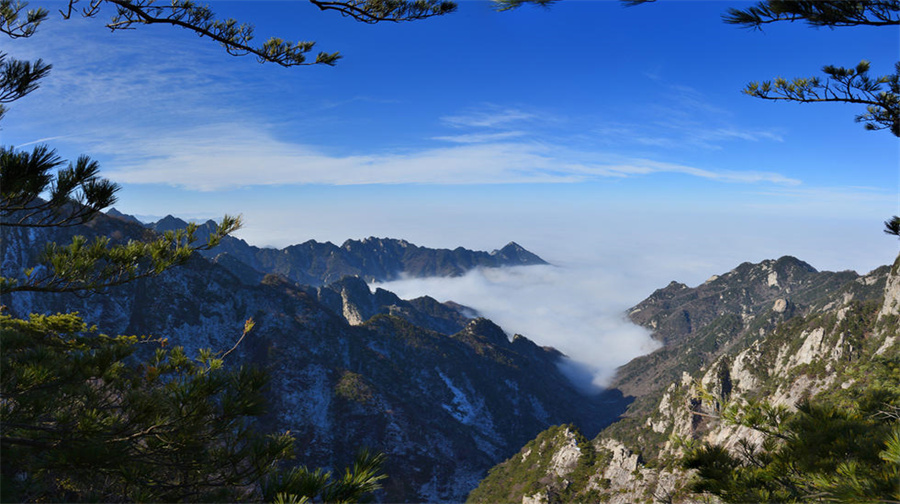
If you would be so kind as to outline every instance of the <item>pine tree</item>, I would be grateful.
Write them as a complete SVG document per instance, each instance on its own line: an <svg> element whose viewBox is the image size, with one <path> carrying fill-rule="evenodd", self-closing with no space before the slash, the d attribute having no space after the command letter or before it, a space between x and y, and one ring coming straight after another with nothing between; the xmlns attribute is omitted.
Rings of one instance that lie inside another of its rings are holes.
<svg viewBox="0 0 900 504"><path fill-rule="evenodd" d="M861 396L834 401L820 399L799 404L796 411L763 403L753 403L728 409L723 416L727 422L749 428L762 434L765 440L759 445L742 438L733 453L720 446L707 443L688 449L682 460L683 468L696 471L690 490L700 494L712 494L727 502L890 502L900 500L900 389L892 372L898 363L894 361L873 362L869 367L872 383Z"/></svg>
<svg viewBox="0 0 900 504"><path fill-rule="evenodd" d="M0 314L0 342L4 351L0 371L3 465L4 485L5 498L27 501L89 501L112 502L141 501L236 501L254 498L254 484L276 468L275 464L290 457L294 440L287 434L261 436L254 431L253 418L263 413L265 374L251 368L226 366L223 358L203 350L197 358L189 358L180 347L163 348L165 341L124 337L108 337L89 327L75 314L33 315L26 321ZM134 366L131 362L139 346L157 346L151 357Z"/></svg>

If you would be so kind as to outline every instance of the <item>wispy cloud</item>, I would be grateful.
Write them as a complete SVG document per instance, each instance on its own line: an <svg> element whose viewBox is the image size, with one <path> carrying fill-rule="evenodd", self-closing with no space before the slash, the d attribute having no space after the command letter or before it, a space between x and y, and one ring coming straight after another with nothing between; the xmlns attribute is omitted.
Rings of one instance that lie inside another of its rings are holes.
<svg viewBox="0 0 900 504"><path fill-rule="evenodd" d="M45 143L67 138L74 136L72 135L60 135L58 136L47 137L20 143L15 146L18 147L23 147L32 145Z"/></svg>
<svg viewBox="0 0 900 504"><path fill-rule="evenodd" d="M481 110L475 110L459 115L442 117L441 121L447 125L459 128L469 128L473 127L484 128L494 128L503 127L513 124L536 119L536 114L513 108L507 108L495 106L488 106Z"/></svg>
<svg viewBox="0 0 900 504"><path fill-rule="evenodd" d="M652 145L666 148L692 142L706 146L733 139L747 141L778 140L777 133L740 128L725 122L702 129L690 121L696 111L711 115L720 112L690 88L673 88L672 104L682 112L668 116L683 123L656 127L613 123L602 134L615 140L605 152L582 135L584 129L573 124L585 118L564 117L535 107L484 104L438 118L449 134L433 135L392 150L354 145L352 153L327 149L302 136L328 120L318 116L298 132L263 121L245 97L260 93L267 80L261 76L272 68L253 67L255 78L235 79L246 60L235 60L231 66L214 63L224 57L216 47L206 44L185 51L181 41L140 32L140 44L118 44L115 38L95 38L72 45L62 33L79 40L81 30L96 30L95 22L71 20L65 27L49 24L38 45L17 45L23 58L49 53L56 66L41 92L42 99L29 103L32 118L55 117L52 108L65 101L69 117L60 128L45 128L45 119L34 119L41 127L25 142L42 135L62 138L95 156L103 156L105 175L121 183L160 184L205 191L242 187L299 184L355 185L368 184L482 184L571 183L608 178L648 177L663 172L729 183L798 185L798 179L770 171L735 171L713 166L697 166L621 156L615 161L603 161L624 145ZM355 96L344 100L383 100L388 98ZM320 108L327 108L341 101L324 101ZM671 134L677 128L684 137ZM577 135L581 145L573 148ZM435 141L450 142L436 147ZM156 44L166 44L161 52Z"/></svg>
<svg viewBox="0 0 900 504"><path fill-rule="evenodd" d="M35 107L47 102L58 108L60 102L65 103L68 110L76 110L86 106L96 109L114 108L118 114L136 109L149 108L157 110L177 111L187 104L201 103L209 104L215 101L214 97L233 93L229 88L229 77L236 75L233 68L215 64L218 49L211 44L201 44L188 48L181 45L176 37L157 36L146 30L137 35L138 43L132 38L131 43L122 43L121 37L134 37L132 33L111 35L107 37L88 37L87 34L99 30L100 20L74 17L68 21L51 16L34 37L18 41L13 48L15 57L22 59L43 58L53 65L50 75L41 81L40 99L28 106Z"/></svg>
<svg viewBox="0 0 900 504"><path fill-rule="evenodd" d="M612 162L576 162L571 160L597 158L597 153L573 151L544 143L516 142L463 143L456 146L350 156L331 154L315 147L278 140L261 127L253 127L245 123L219 123L213 126L170 132L134 132L111 136L107 141L93 144L92 151L112 156L116 161L106 174L115 181L127 183L161 183L198 190L214 190L237 187L298 184L358 185L363 184L484 184L511 183L569 183L611 177L621 178L666 173L675 173L712 180L736 183L796 185L799 181L777 173L716 170L633 158Z"/></svg>
<svg viewBox="0 0 900 504"><path fill-rule="evenodd" d="M761 128L742 125L732 112L715 104L712 99L695 89L687 86L659 83L662 88L658 97L637 108L635 116L644 119L639 122L627 122L615 121L592 127L591 131L605 143L624 145L634 144L642 146L663 148L669 150L701 149L706 150L721 150L730 142L738 141L757 142L765 141L784 142L784 132L778 128ZM658 76L652 80L662 80Z"/></svg>
<svg viewBox="0 0 900 504"><path fill-rule="evenodd" d="M676 164L659 162L643 159L635 159L632 163L601 166L595 168L594 173L599 175L618 176L641 175L648 175L656 173L677 173L716 181L734 183L769 183L778 185L795 186L801 184L800 180L791 178L777 173L760 171L739 171L723 170L717 171Z"/></svg>
<svg viewBox="0 0 900 504"><path fill-rule="evenodd" d="M491 133L451 135L452 136L436 136L431 139L459 143L479 143L492 142L525 136L528 133L524 131L506 131L508 132Z"/></svg>

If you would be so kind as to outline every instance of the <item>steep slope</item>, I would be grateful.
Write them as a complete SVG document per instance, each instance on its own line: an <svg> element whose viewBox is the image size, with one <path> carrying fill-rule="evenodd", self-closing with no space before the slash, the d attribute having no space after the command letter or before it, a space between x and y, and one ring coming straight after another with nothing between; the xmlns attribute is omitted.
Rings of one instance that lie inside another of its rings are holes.
<svg viewBox="0 0 900 504"><path fill-rule="evenodd" d="M474 268L547 264L544 260L513 242L494 252L473 251L461 247L451 250L420 247L403 240L370 237L360 240L347 240L340 247L329 242L321 243L312 240L280 249L254 247L237 238L226 237L216 249L201 253L228 268L234 268L237 275L249 283L255 283L264 274L275 273L304 285L319 286L335 282L346 276L357 276L369 282L394 280L400 277L459 276ZM188 223L170 215L148 226L159 232L184 228ZM197 237L203 241L216 226L212 220L198 227ZM250 271L256 271L260 277L254 277Z"/></svg>
<svg viewBox="0 0 900 504"><path fill-rule="evenodd" d="M822 401L855 398L871 383L897 383L900 360L900 256L891 268L883 267L861 277L851 273L820 274L793 258L742 266L695 289L675 284L660 290L631 311L633 319L639 312L645 324L657 327L656 336L672 346L696 345L718 334L718 346L707 347L706 353L692 359L688 350L661 353L657 361L642 358L641 367L656 362L660 367L644 369L657 380L643 380L633 389L644 391L622 418L588 442L573 425L547 430L514 456L495 468L469 497L472 502L537 502L604 501L622 503L647 502L699 502L705 499L686 490L692 474L679 466L684 446L705 441L734 451L742 438L757 444L762 441L761 433L722 420L724 410L758 401L794 409L800 400ZM783 275L785 279L770 294L759 286ZM635 362L623 368L633 373L618 383L634 383ZM681 373L667 384L660 378L676 371ZM719 322L730 315L736 321L730 327ZM741 293L741 301L727 306L734 293ZM850 278L841 287L834 287L839 278ZM684 320L695 321L688 330Z"/></svg>
<svg viewBox="0 0 900 504"><path fill-rule="evenodd" d="M656 292L627 312L632 321L653 331L653 337L665 344L659 351L635 359L619 369L611 387L618 388L628 395L642 396L666 386L679 378L684 371L695 370L722 355L773 329L781 322L819 307L858 276L855 272L818 272L811 265L787 255L777 260L767 260L757 264L745 263L724 274L714 276L694 289L674 281ZM881 296L881 291L876 287L854 295L870 298Z"/></svg>
<svg viewBox="0 0 900 504"><path fill-rule="evenodd" d="M235 345L245 320L252 317L257 325L228 358L228 365L252 364L270 370L270 412L261 425L266 429L289 430L297 436L298 460L307 465L334 468L345 466L361 445L388 453L388 485L379 498L389 502L458 501L483 477L487 469L505 458L549 425L570 421L588 432L597 432L625 409L621 395L583 397L558 369L559 352L539 346L521 336L508 337L499 327L484 319L468 319L462 307L442 304L427 298L407 302L382 289L372 293L361 279L351 277L322 288L303 287L279 275L268 275L259 283L250 286L219 265L197 256L188 263L156 278L141 280L93 296L3 294L0 301L14 314L78 311L89 322L112 334L149 334L168 337L170 345L182 345L190 354L203 347L224 351ZM151 231L124 220L100 217L86 228L3 232L2 251L4 272L15 272L33 262L41 244L49 240L65 242L72 233L112 236L125 241Z"/></svg>

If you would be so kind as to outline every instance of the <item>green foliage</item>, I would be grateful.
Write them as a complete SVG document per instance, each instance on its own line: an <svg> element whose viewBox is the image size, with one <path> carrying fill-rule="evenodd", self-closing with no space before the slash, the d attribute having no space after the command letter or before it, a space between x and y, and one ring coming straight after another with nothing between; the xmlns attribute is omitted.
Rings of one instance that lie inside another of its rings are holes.
<svg viewBox="0 0 900 504"><path fill-rule="evenodd" d="M900 216L893 216L892 218L884 222L885 227L884 232L887 234L895 236L900 236Z"/></svg>
<svg viewBox="0 0 900 504"><path fill-rule="evenodd" d="M597 453L592 443L588 440L572 425L551 426L526 445L518 454L491 469L487 477L468 495L467 502L501 503L506 502L522 502L522 496L529 496L543 490L548 490L555 502L574 502L599 499L599 493L594 491L586 491L590 478L609 461ZM551 462L555 453L570 441L568 435L572 435L581 454L574 468L563 476L558 476L551 469Z"/></svg>
<svg viewBox="0 0 900 504"><path fill-rule="evenodd" d="M194 251L212 248L225 236L240 228L240 217L225 216L204 244L194 244L195 225L146 241L131 241L127 243L114 243L107 237L99 237L90 242L82 236L75 236L69 245L47 244L38 264L24 272L24 278L0 277L0 288L5 292L27 291L38 292L74 292L93 291L129 282L139 278L156 275L173 266L186 262ZM64 169L57 169L63 162L55 151L44 145L38 145L29 152L0 146L0 227L57 228L83 224L94 218L101 210L114 202L119 186L99 176L99 164L84 155ZM26 85L32 89L38 85L34 80L23 83L9 83L9 87L18 88Z"/></svg>
<svg viewBox="0 0 900 504"><path fill-rule="evenodd" d="M824 82L817 77L788 80L780 77L772 81L752 82L745 88L744 93L761 99L794 101L800 103L825 102L853 103L866 105L866 113L857 116L855 121L864 123L867 130L887 129L900 138L900 61L895 65L896 73L887 76L873 77L868 76L869 62L863 61L854 68L846 68L829 65L822 70L828 76ZM779 22L804 22L813 27L900 26L900 0L763 0L747 8L729 8L723 19L727 23L760 30L767 24ZM622 0L630 6L656 1L652 0Z"/></svg>
<svg viewBox="0 0 900 504"><path fill-rule="evenodd" d="M456 2L441 0L351 0L339 1L309 0L322 10L335 10L358 21L372 24L384 21L391 21L395 22L417 20L450 13L456 11Z"/></svg>
<svg viewBox="0 0 900 504"><path fill-rule="evenodd" d="M559 495L562 502L569 502L595 500L599 497L599 493L595 491L585 491L592 476L602 470L608 461L603 457L599 456L592 442L583 437L580 432L576 432L576 437L581 454L574 469L564 477L568 484L563 485ZM609 480L604 480L606 485L609 486Z"/></svg>
<svg viewBox="0 0 900 504"><path fill-rule="evenodd" d="M544 7L548 7L559 0L493 0L495 7L498 11L503 11L512 10L520 7L525 4L532 4Z"/></svg>
<svg viewBox="0 0 900 504"><path fill-rule="evenodd" d="M349 371L345 371L335 386L335 394L340 397L363 404L370 402L374 396L374 392L361 375Z"/></svg>
<svg viewBox="0 0 900 504"><path fill-rule="evenodd" d="M76 163L70 163L68 167L54 172L64 161L46 145L37 145L30 153L26 151L16 151L11 147L0 147L0 216L4 226L33 227L57 227L83 224L92 218L102 209L114 203L119 186L98 176L99 164L86 156L80 156Z"/></svg>
<svg viewBox="0 0 900 504"><path fill-rule="evenodd" d="M700 493L711 493L728 502L804 502L821 501L868 502L900 499L900 458L900 385L895 381L892 385L868 387L863 394L848 402L846 393L842 404L826 400L801 403L796 412L764 403L753 403L726 411L726 420L762 433L765 440L758 446L745 438L738 443L737 453L733 454L722 447L706 443L687 449L682 467L698 470L691 490Z"/></svg>
<svg viewBox="0 0 900 504"><path fill-rule="evenodd" d="M273 36L260 45L254 45L254 28L251 24L241 23L234 19L217 19L210 7L190 0L174 0L163 2L152 0L92 0L86 3L79 0L68 0L66 7L60 10L64 18L69 19L74 13L89 18L97 18L105 7L114 11L104 25L112 31L133 29L137 26L158 24L180 27L221 44L230 55L253 55L261 62L271 62L285 67L322 64L332 66L342 57L338 52L318 52L312 60L308 58L317 43L310 41L292 42ZM447 14L457 9L454 2L443 0L349 0L337 1L309 0L323 11L333 10L359 21L368 23L409 21ZM0 31L14 38L32 36L39 24L48 18L48 10L40 9L24 11L29 3L19 0L0 0Z"/></svg>
<svg viewBox="0 0 900 504"><path fill-rule="evenodd" d="M346 468L341 476L337 477L320 469L311 471L302 466L270 475L262 484L262 495L266 502L299 504L312 500L330 503L341 503L364 502L369 500L371 493L381 488L380 482L387 477L380 471L385 461L385 455L363 448L357 455L351 467Z"/></svg>
<svg viewBox="0 0 900 504"><path fill-rule="evenodd" d="M69 245L63 246L51 242L46 245L39 264L25 273L25 277L19 279L0 277L0 288L7 292L25 291L38 292L72 292L93 291L130 282L140 278L157 275L174 266L185 263L195 251L208 249L217 245L221 239L241 226L240 217L225 216L204 244L196 245L194 236L197 226L193 224L184 229L166 232L162 236L150 241L133 240L123 244L114 244L109 237L98 237L89 242L84 236L75 236Z"/></svg>
<svg viewBox="0 0 900 504"><path fill-rule="evenodd" d="M754 97L771 100L786 100L800 103L827 102L853 103L866 105L866 113L857 116L855 121L864 123L867 130L889 129L895 136L900 137L900 61L895 66L895 74L873 77L868 74L871 64L864 60L853 68L836 67L831 65L825 66L822 70L827 77L824 81L817 77L789 79L778 77L774 81L750 82L743 92Z"/></svg>
<svg viewBox="0 0 900 504"><path fill-rule="evenodd" d="M803 21L814 27L882 26L900 25L900 0L817 0L813 1L783 0L765 0L745 9L729 8L727 14L723 17L726 23L735 24L754 29L761 29L762 25L782 21Z"/></svg>
<svg viewBox="0 0 900 504"><path fill-rule="evenodd" d="M167 340L105 335L87 326L77 314L32 315L25 321L0 313L0 411L2 459L0 474L3 501L79 502L190 501L258 501L263 497L260 486L264 479L288 481L302 469L278 469L292 454L294 439L288 434L262 435L254 420L263 413L266 374L253 368L226 366L225 359L235 348L223 353L202 350L192 359L179 347L166 349ZM141 241L115 242L106 236L90 240L76 235L67 246L48 242L38 264L13 277L0 277L0 287L6 294L19 291L91 293L162 272L189 259L195 251L215 247L223 237L240 227L240 218L226 216L204 243L195 246L196 225ZM64 169L56 152L41 144L29 152L0 148L0 226L5 231L12 227L55 228L85 224L114 201L118 186L99 176L99 165L84 155ZM223 42L229 50L240 50L240 41L249 40L250 29L212 20L209 10L189 2L172 2L169 7L154 6L152 0L132 2L111 0L91 2L81 13L92 18L104 2L118 6L114 29L128 28L131 22L162 22L187 27ZM319 485L302 489L283 487L278 498L299 502L312 498L333 502L358 501L379 487L383 457L364 452L339 479L326 474ZM0 53L0 105L30 94L51 68L40 60L33 63L6 61ZM30 36L48 12L41 9L20 16L27 3L0 0L0 31L14 38ZM298 65L311 45L269 41L263 57ZM146 345L157 346L149 359L139 360L137 349ZM318 61L330 64L337 56L319 56ZM254 325L248 320L238 344ZM78 0L68 2L68 18ZM147 13L166 17L162 20L144 17Z"/></svg>
<svg viewBox="0 0 900 504"><path fill-rule="evenodd" d="M750 83L744 91L747 95L770 100L785 100L801 103L824 102L854 103L866 105L866 113L857 116L855 121L864 123L867 130L887 129L900 138L900 62L895 64L895 74L872 78L868 75L870 64L863 59L854 69L829 65L822 68L827 77L824 81L816 77L788 80L780 77L772 81ZM826 0L808 1L786 0L764 0L746 9L730 8L724 18L727 23L758 29L767 23L803 21L814 27L892 26L900 25L900 0Z"/></svg>
<svg viewBox="0 0 900 504"><path fill-rule="evenodd" d="M33 315L22 321L0 313L0 345L4 349L0 363L0 414L4 500L57 501L267 501L304 502L309 499L327 502L360 502L380 487L384 456L364 449L340 476L303 467L279 469L292 455L294 439L288 434L261 435L253 420L264 412L265 372L245 367L230 368L224 364L229 352L219 354L202 349L196 359L189 358L179 346L167 350L165 338L109 337L88 326L75 313L51 315ZM156 347L150 359L135 363L135 351L146 344ZM249 320L243 334L253 327Z"/></svg>
<svg viewBox="0 0 900 504"><path fill-rule="evenodd" d="M225 216L204 244L194 245L195 225L146 241L131 241L127 243L113 243L108 237L98 237L92 242L81 236L75 236L67 246L48 242L38 264L16 277L0 276L0 289L7 293L19 291L44 292L90 292L159 274L171 267L186 262L194 251L212 248L226 235L240 228L240 217ZM17 151L11 147L0 147L0 227L57 228L84 224L116 200L117 185L99 176L99 164L83 155L65 168L57 169L64 161L47 145L38 145L30 151ZM36 89L38 79L46 75L50 67L39 60L32 65L13 61L5 64L0 97L12 101ZM18 69L9 70L10 65Z"/></svg>
<svg viewBox="0 0 900 504"><path fill-rule="evenodd" d="M77 314L33 315L26 321L0 314L0 344L4 348L0 365L0 419L2 423L3 475L13 481L17 499L60 502L95 500L104 502L189 500L194 501L246 500L253 497L253 484L275 469L275 464L291 455L293 440L288 434L265 436L255 433L252 418L263 413L265 373L245 367L227 370L221 357L205 350L195 359L189 358L180 347L165 348L166 340L118 336L110 337L88 327ZM134 366L134 352L140 344L157 346L151 358Z"/></svg>
<svg viewBox="0 0 900 504"><path fill-rule="evenodd" d="M38 25L48 17L48 10L41 8L24 11L28 4L25 2L17 0L0 0L0 33L4 33L13 38L29 37L34 33ZM25 11L23 16L20 15Z"/></svg>
<svg viewBox="0 0 900 504"><path fill-rule="evenodd" d="M26 62L13 59L8 59L5 53L0 52L0 120L5 115L6 109L3 104L10 103L25 96L38 88L37 82L49 73L51 66L39 59L34 62ZM0 2L0 17L4 6Z"/></svg>
<svg viewBox="0 0 900 504"><path fill-rule="evenodd" d="M545 475L554 449L559 447L554 441L564 433L565 426L552 426L527 443L519 452L506 461L491 468L488 474L474 490L467 496L467 502L472 503L482 502L491 503L520 502L522 495L530 495L545 486L541 480Z"/></svg>

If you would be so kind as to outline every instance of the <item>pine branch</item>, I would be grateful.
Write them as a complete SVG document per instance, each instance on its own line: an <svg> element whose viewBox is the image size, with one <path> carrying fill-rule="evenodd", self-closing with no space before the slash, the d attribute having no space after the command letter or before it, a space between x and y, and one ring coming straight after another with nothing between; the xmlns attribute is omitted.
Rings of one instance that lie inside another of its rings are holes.
<svg viewBox="0 0 900 504"><path fill-rule="evenodd" d="M27 2L16 0L0 0L0 32L5 34L12 38L26 38L33 35L38 26L48 17L48 10L41 8L26 11L24 19L20 19L20 15L27 6Z"/></svg>
<svg viewBox="0 0 900 504"><path fill-rule="evenodd" d="M789 80L779 77L772 81L752 82L744 89L744 93L757 98L775 101L790 101L801 103L830 102L866 105L867 112L856 117L856 122L863 122L868 130L888 129L896 136L900 137L900 62L895 64L896 73L875 78L868 75L870 65L868 61L863 60L855 68L847 68L830 65L822 68L827 77L824 81L816 77Z"/></svg>
<svg viewBox="0 0 900 504"><path fill-rule="evenodd" d="M900 25L900 0L764 0L746 9L729 8L723 19L726 23L739 25L752 29L762 29L763 25L781 22L796 22L803 21L811 26L818 27L888 26Z"/></svg>
<svg viewBox="0 0 900 504"><path fill-rule="evenodd" d="M150 242L133 241L126 244L113 245L108 237L99 237L90 243L82 236L74 237L72 243L66 246L49 243L38 266L26 272L25 278L14 279L0 276L0 285L5 292L36 292L91 293L132 282L139 279L159 275L169 268L187 262L194 252L207 250L218 245L223 237L241 228L240 217L225 216L204 244L194 244L197 226L193 224L182 230L166 232L162 237Z"/></svg>
<svg viewBox="0 0 900 504"><path fill-rule="evenodd" d="M234 55L253 54L261 62L272 62L286 67L319 64L333 65L341 56L337 53L320 52L312 62L307 61L307 54L314 48L315 42L299 42L295 43L272 37L262 45L257 47L250 45L253 35L253 26L245 24L238 24L235 19L216 20L211 10L207 7L200 7L188 0L174 0L165 7L156 6L152 0L105 0L117 7L117 14L105 25L112 30L130 29L136 24L166 24L190 30L203 37L209 38L223 45L228 53ZM93 11L91 16L97 13Z"/></svg>
<svg viewBox="0 0 900 504"><path fill-rule="evenodd" d="M455 11L457 7L456 2L441 0L348 0L342 1L308 0L322 11L333 10L361 22L372 24L383 22L398 22L419 20L451 13Z"/></svg>

